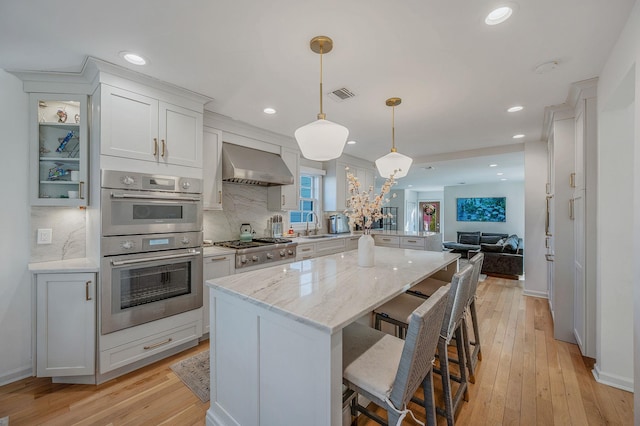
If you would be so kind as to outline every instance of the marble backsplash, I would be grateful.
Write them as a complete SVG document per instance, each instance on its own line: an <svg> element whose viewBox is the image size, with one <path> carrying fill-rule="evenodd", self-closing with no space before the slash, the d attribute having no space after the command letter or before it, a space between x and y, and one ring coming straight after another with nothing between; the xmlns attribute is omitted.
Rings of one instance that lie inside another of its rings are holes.
<svg viewBox="0 0 640 426"><path fill-rule="evenodd" d="M284 231L289 228L287 212L270 211L267 207L267 188L259 186L228 183L223 183L223 211L205 211L203 215L203 232L204 238L216 241L234 240L239 238L241 224L250 223L258 236L270 236L270 229L268 229L268 221L273 215L278 214L283 215Z"/></svg>
<svg viewBox="0 0 640 426"><path fill-rule="evenodd" d="M75 207L31 207L30 245L31 253L30 262L40 262L62 260L85 257L86 235L86 210ZM52 229L52 244L36 244L37 238L37 230L42 228Z"/></svg>

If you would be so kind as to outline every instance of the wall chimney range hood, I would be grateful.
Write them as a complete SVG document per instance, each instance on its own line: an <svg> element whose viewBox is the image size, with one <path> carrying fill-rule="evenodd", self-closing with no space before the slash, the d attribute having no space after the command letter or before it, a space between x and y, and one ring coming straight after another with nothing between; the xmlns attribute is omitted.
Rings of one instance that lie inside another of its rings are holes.
<svg viewBox="0 0 640 426"><path fill-rule="evenodd" d="M267 152L228 143L224 142L222 149L222 180L227 182L266 186L289 185L294 183L294 178L291 172L279 155Z"/></svg>

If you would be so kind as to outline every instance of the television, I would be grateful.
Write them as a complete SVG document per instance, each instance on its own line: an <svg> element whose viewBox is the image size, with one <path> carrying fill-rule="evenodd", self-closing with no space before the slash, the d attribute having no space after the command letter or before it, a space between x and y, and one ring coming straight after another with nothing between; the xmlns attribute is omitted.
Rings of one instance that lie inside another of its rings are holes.
<svg viewBox="0 0 640 426"><path fill-rule="evenodd" d="M475 198L456 198L457 212L457 221L468 222L506 222L506 197L479 197Z"/></svg>

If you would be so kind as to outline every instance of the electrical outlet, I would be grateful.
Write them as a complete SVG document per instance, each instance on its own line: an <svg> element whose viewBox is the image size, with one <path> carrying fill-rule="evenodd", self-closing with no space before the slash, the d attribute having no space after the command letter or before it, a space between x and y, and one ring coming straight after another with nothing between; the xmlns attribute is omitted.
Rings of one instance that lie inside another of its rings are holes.
<svg viewBox="0 0 640 426"><path fill-rule="evenodd" d="M52 229L38 229L37 232L37 244L51 244L52 242Z"/></svg>

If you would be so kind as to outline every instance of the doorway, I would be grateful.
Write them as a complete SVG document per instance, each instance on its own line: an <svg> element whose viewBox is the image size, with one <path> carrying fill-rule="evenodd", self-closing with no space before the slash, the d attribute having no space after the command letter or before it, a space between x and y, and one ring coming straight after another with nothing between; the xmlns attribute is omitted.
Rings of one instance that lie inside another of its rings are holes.
<svg viewBox="0 0 640 426"><path fill-rule="evenodd" d="M421 214L422 219L420 222L420 232L440 232L441 227L440 223L441 211L441 205L440 201L423 201L419 203L419 207Z"/></svg>

